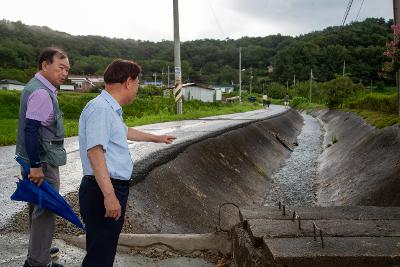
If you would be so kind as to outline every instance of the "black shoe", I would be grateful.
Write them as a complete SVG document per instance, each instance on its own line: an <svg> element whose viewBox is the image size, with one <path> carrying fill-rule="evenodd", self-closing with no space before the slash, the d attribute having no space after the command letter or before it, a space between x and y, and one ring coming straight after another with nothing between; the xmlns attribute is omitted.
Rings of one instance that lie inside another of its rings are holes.
<svg viewBox="0 0 400 267"><path fill-rule="evenodd" d="M57 258L59 255L59 248L55 247L52 247L50 250L51 259L52 258Z"/></svg>
<svg viewBox="0 0 400 267"><path fill-rule="evenodd" d="M24 267L64 267L63 265L53 262L50 263L46 265L42 266L33 266L29 264L27 260L26 260L23 266Z"/></svg>

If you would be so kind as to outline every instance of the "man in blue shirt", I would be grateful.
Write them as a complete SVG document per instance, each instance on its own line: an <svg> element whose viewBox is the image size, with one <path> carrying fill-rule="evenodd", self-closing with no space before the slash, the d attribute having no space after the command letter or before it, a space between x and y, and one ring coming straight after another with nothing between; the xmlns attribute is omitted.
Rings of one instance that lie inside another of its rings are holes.
<svg viewBox="0 0 400 267"><path fill-rule="evenodd" d="M144 141L171 144L176 137L165 135L155 135L128 128L123 121L122 114L122 106L130 104L136 96L139 86L139 76L141 69L139 65L132 61L117 59L108 66L104 74L105 88L101 94L87 104L80 117L79 126L79 137L80 153L84 176L81 183L79 191L80 212L86 227L86 247L87 253L82 263L82 267L108 267L113 266L118 239L124 222L124 218L129 191L129 183L132 174L133 164L128 146L127 139L133 141Z"/></svg>

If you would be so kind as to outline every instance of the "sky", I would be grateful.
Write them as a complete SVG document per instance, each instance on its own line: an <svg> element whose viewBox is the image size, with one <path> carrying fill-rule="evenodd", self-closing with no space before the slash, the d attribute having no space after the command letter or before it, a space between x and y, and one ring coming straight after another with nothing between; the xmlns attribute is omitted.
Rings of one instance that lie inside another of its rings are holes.
<svg viewBox="0 0 400 267"><path fill-rule="evenodd" d="M184 41L200 39L237 39L245 36L254 37L278 34L296 36L323 29L329 26L340 26L349 0L179 0L180 40ZM114 0L110 1L98 0L74 0L64 1L44 0L40 1L24 0L3 0L0 9L0 18L12 21L20 21L25 24L43 26L74 35L97 35L117 38L156 41L173 40L173 0ZM346 22L361 21L368 17L382 17L386 19L393 18L392 1L388 0L354 0Z"/></svg>

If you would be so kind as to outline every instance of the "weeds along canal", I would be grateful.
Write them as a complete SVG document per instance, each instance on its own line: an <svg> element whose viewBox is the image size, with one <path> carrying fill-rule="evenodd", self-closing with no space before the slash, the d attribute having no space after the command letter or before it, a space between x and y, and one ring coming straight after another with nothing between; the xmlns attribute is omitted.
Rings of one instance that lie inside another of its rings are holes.
<svg viewBox="0 0 400 267"><path fill-rule="evenodd" d="M318 119L303 113L304 125L301 132L298 137L298 146L294 148L289 158L286 160L285 165L272 175L272 182L268 186L264 206L275 206L280 201L286 205L295 206L314 206L316 202L316 191L315 180L317 173L318 164L317 160L323 149L323 141L324 131L322 126Z"/></svg>

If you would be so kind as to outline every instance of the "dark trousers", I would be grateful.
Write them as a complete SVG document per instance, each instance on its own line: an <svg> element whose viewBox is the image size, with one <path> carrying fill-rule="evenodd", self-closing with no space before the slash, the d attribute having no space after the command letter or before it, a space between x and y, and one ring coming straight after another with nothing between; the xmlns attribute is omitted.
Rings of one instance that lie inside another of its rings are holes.
<svg viewBox="0 0 400 267"><path fill-rule="evenodd" d="M125 184L116 183L112 181L115 193L121 205L121 217L116 221L111 218L105 218L104 198L102 192L97 183L94 177L85 176L82 180L79 191L80 212L86 228L86 249L87 253L82 263L82 267L112 267L114 262L118 240L123 225L129 191L129 186Z"/></svg>

